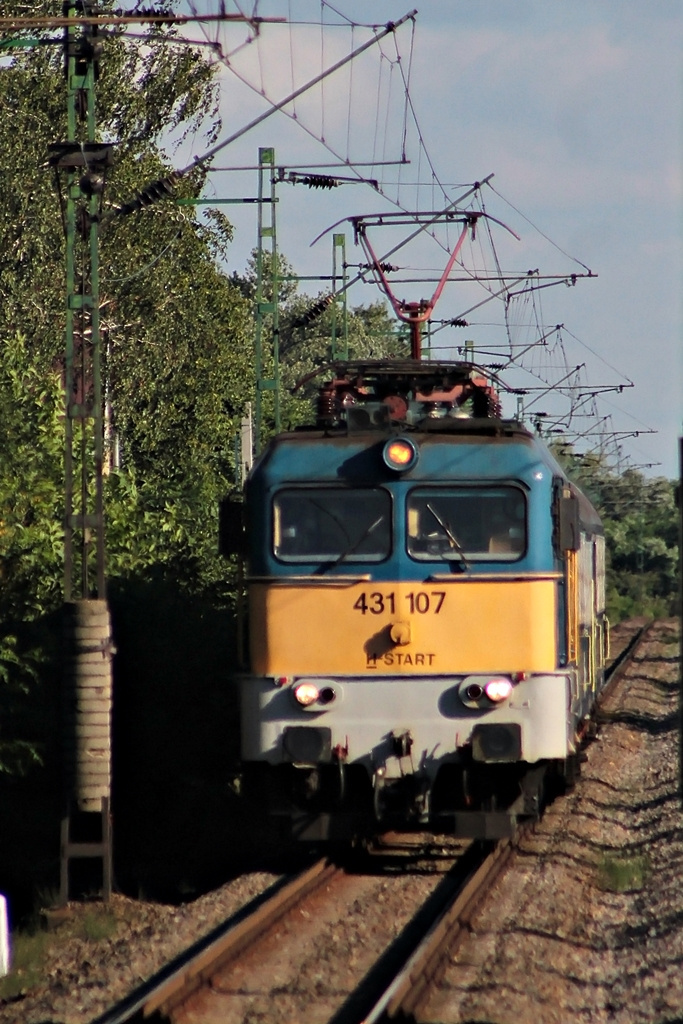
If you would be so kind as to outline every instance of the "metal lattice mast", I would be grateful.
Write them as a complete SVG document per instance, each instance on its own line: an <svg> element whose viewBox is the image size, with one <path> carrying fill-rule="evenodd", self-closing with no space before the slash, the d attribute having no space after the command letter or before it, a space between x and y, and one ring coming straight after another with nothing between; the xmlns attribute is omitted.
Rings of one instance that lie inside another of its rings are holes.
<svg viewBox="0 0 683 1024"><path fill-rule="evenodd" d="M349 360L348 345L348 313L347 298L348 274L346 261L345 234L336 232L333 236L333 295L341 297L342 324L340 333L337 321L339 301L337 297L332 306L332 329L331 352L333 359Z"/></svg>
<svg viewBox="0 0 683 1024"><path fill-rule="evenodd" d="M275 432L280 431L279 360L279 275L276 228L275 161L274 148L259 148L258 224L257 254L256 263L257 278L255 304L255 365L256 387L254 408L255 434L254 441L256 454L260 451L262 444L263 396L265 392L273 392L273 417ZM272 338L270 346L266 346L265 340L267 317L270 321Z"/></svg>
<svg viewBox="0 0 683 1024"><path fill-rule="evenodd" d="M95 21L97 4L84 0L69 0L66 6L65 58L67 86L67 140L51 146L51 161L59 183L60 170L65 174L66 197L63 201L66 241L65 411L65 519L63 736L65 812L61 822L60 861L60 902L68 902L74 880L71 868L84 859L101 860L103 898L108 900L112 892L111 751L112 663L113 649L110 618L105 595L105 562L103 488L104 420L99 309L99 220L105 172L111 161L111 146L96 143L95 88L101 46Z"/></svg>
<svg viewBox="0 0 683 1024"><path fill-rule="evenodd" d="M58 146L56 166L66 172L66 282L65 401L65 601L105 596L104 518L102 482L103 456L103 416L99 306L99 213L104 169L109 163L110 147L97 147L95 114L96 30L93 26L76 27L70 24L66 30L67 114L67 142ZM71 3L68 12L70 18L83 11L83 4ZM78 140L79 128L84 129L85 139Z"/></svg>

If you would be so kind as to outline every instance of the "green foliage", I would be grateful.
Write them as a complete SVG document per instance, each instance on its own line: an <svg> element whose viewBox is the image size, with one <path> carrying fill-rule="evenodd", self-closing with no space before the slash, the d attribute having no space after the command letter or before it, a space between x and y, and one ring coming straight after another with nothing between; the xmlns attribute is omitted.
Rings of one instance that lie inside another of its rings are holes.
<svg viewBox="0 0 683 1024"><path fill-rule="evenodd" d="M90 908L82 917L78 923L78 930L83 940L93 943L113 938L118 930L118 921L113 912L105 906Z"/></svg>
<svg viewBox="0 0 683 1024"><path fill-rule="evenodd" d="M91 946L114 938L121 928L119 917L106 905L91 905L76 910L72 919L69 912L62 909L52 913L41 911L42 923L36 919L11 934L12 957L9 974L0 979L0 1004L18 999L43 982L50 955L75 939ZM59 922L58 932L45 932L45 921L51 917Z"/></svg>
<svg viewBox="0 0 683 1024"><path fill-rule="evenodd" d="M318 376L307 383L301 383L333 359L332 339L335 339L335 358L339 359L346 332L349 359L377 359L406 356L406 342L398 331L396 321L382 301L350 308L346 313L346 326L341 303L324 302L331 297L329 292L321 292L315 297L299 292L295 270L282 253L278 257L279 291L279 342L281 397L280 396L282 427L289 429L311 420L311 403L324 376ZM254 250L245 274L233 274L231 280L252 304L255 300L258 284L258 258ZM272 370L272 318L265 316L263 322L264 374ZM272 294L270 253L264 252L262 256L262 298L267 302Z"/></svg>
<svg viewBox="0 0 683 1024"><path fill-rule="evenodd" d="M125 217L115 211L148 184L173 170L162 146L171 134L175 147L189 134L197 146L210 145L219 129L214 71L199 52L185 46L142 46L122 36L107 36L97 88L97 127L102 140L116 140L115 163L105 182L100 247L100 307L107 390L124 461L106 478L107 566L109 577L165 579L222 606L232 601L231 567L217 557L217 506L234 477L234 436L244 400L251 395L251 328L248 304L217 263L227 259L233 228L219 212L198 221L194 208L165 201ZM65 306L64 177L58 183L46 163L49 145L68 137L62 45L11 51L0 71L0 100L6 115L0 122L2 204L0 208L0 525L0 771L14 782L42 759L47 765L58 739L53 712L58 693L59 618L51 615L62 601L64 504L64 397L62 391ZM191 199L202 189L203 173L195 170L180 181L176 194ZM31 14L62 14L60 1L32 4ZM26 5L10 1L3 13L26 14ZM83 252L77 262L77 276L88 271ZM168 26L152 34L173 36Z"/></svg>
<svg viewBox="0 0 683 1024"><path fill-rule="evenodd" d="M326 375L321 373L306 384L300 383L318 368L332 361L331 341L334 323L337 350L341 349L343 322L341 306L335 311L330 307L308 324L300 322L318 300L302 294L292 300L284 309L280 330L282 363L281 370L283 422L290 426L311 420L311 403ZM396 334L394 321L382 302L351 308L347 313L348 359L380 359L404 355L402 339Z"/></svg>
<svg viewBox="0 0 683 1024"><path fill-rule="evenodd" d="M32 694L32 684L36 683L38 677L35 652L21 653L17 636L3 632L0 636L0 693L3 698L2 704L5 708L17 695L26 696ZM42 763L42 759L35 742L10 735L8 738L0 734L0 774L25 775L33 765Z"/></svg>
<svg viewBox="0 0 683 1024"><path fill-rule="evenodd" d="M196 48L168 45L177 31L168 26L151 29L149 47L120 35L107 35L96 89L97 131L102 140L116 140L113 168L108 172L103 197L99 262L101 323L107 384L123 466L107 480L108 572L126 574L156 565L169 574L182 570L188 587L218 586L225 573L207 536L215 524L217 501L234 480L234 440L243 406L253 392L250 306L218 264L228 258L232 227L219 211L198 220L194 208L166 200L122 217L116 211L151 182L173 170L164 149L176 148L190 135L195 147L210 146L219 131L215 69ZM0 210L0 345L8 345L19 329L30 339L37 379L59 386L49 369L61 370L64 345L65 249L61 205L53 174L45 167L49 144L67 137L62 46L46 46L13 52L0 73L0 102L12 114L0 123L2 206ZM37 529L14 530L11 574L14 612L23 618L55 605L61 589L63 477L61 432L45 421L43 428L54 444L50 469L34 458L32 479L23 488ZM179 181L175 195L189 200L200 192L205 172L195 169ZM31 13L61 14L61 2L36 3ZM3 449L9 465L23 456L19 446ZM17 14L25 13L23 4L10 4ZM63 206L65 182L63 174L59 183ZM0 615L7 612L9 598L5 596ZM114 8L105 0L99 12Z"/></svg>
<svg viewBox="0 0 683 1024"><path fill-rule="evenodd" d="M23 775L40 760L39 750L25 724L17 727L12 715L34 695L45 650L34 630L29 636L25 624L35 623L59 603L63 570L63 429L60 415L62 403L57 375L47 370L24 336L16 333L6 338L0 350L0 711L0 773Z"/></svg>
<svg viewBox="0 0 683 1024"><path fill-rule="evenodd" d="M610 556L608 574L608 603L613 621L640 615L656 618L676 614L677 608L679 554L678 549L678 530L674 483L663 478L647 479L632 469L618 478L602 482L599 492L598 507L604 518L606 539Z"/></svg>
<svg viewBox="0 0 683 1024"><path fill-rule="evenodd" d="M12 961L10 974L0 979L0 1001L9 1001L19 998L39 983L44 976L44 969L52 939L43 931L13 933L12 938Z"/></svg>
<svg viewBox="0 0 683 1024"><path fill-rule="evenodd" d="M54 607L58 599L63 563L63 520L64 494L62 403L59 380L44 364L23 335L17 333L5 338L0 353L0 541L0 622L36 617Z"/></svg>

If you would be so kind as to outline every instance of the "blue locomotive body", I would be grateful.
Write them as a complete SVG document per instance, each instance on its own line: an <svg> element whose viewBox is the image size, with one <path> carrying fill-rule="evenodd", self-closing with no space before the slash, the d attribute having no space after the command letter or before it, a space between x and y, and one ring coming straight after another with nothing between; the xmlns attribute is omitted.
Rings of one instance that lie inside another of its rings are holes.
<svg viewBox="0 0 683 1024"><path fill-rule="evenodd" d="M358 828L411 825L477 836L505 835L520 816L536 813L547 777L570 778L578 760L578 745L603 682L607 639L604 593L604 541L599 519L540 440L516 422L479 413L487 393L470 366L449 375L423 365L400 378L365 369L362 387L338 376L335 418L273 439L251 472L246 495L249 668L239 679L245 786L308 838L344 835Z"/></svg>

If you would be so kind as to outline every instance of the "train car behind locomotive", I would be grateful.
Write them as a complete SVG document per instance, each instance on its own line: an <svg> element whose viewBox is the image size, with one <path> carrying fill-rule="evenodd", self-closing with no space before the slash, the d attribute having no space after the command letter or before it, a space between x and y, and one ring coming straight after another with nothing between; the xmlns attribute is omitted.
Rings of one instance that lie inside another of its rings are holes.
<svg viewBox="0 0 683 1024"><path fill-rule="evenodd" d="M239 679L244 791L274 814L286 818L301 838L342 838L379 828L412 826L481 837L508 834L519 816L536 814L548 778L567 779L576 771L578 747L602 683L607 639L604 582L604 539L596 511L567 478L542 441L514 420L502 420L496 394L480 370L468 363L438 364L414 360L400 363L339 364L320 392L316 424L274 437L250 473L245 501L249 666ZM234 536L224 541L224 551L236 548Z"/></svg>

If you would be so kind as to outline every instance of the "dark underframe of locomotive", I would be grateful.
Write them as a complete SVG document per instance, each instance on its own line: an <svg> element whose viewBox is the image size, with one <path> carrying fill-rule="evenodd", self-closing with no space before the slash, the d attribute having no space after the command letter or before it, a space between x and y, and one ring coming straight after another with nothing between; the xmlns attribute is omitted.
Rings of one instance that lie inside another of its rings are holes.
<svg viewBox="0 0 683 1024"><path fill-rule="evenodd" d="M363 767L339 763L313 766L254 763L247 766L243 777L244 795L257 800L269 816L280 818L294 840L346 842L369 838L387 830L430 832L474 839L500 839L512 836L520 822L538 820L545 806L557 796L572 787L579 773L582 756L579 752L563 762L476 764L464 752L466 761L444 766L437 777L427 804L426 781L418 775L409 773L385 786L373 784Z"/></svg>

